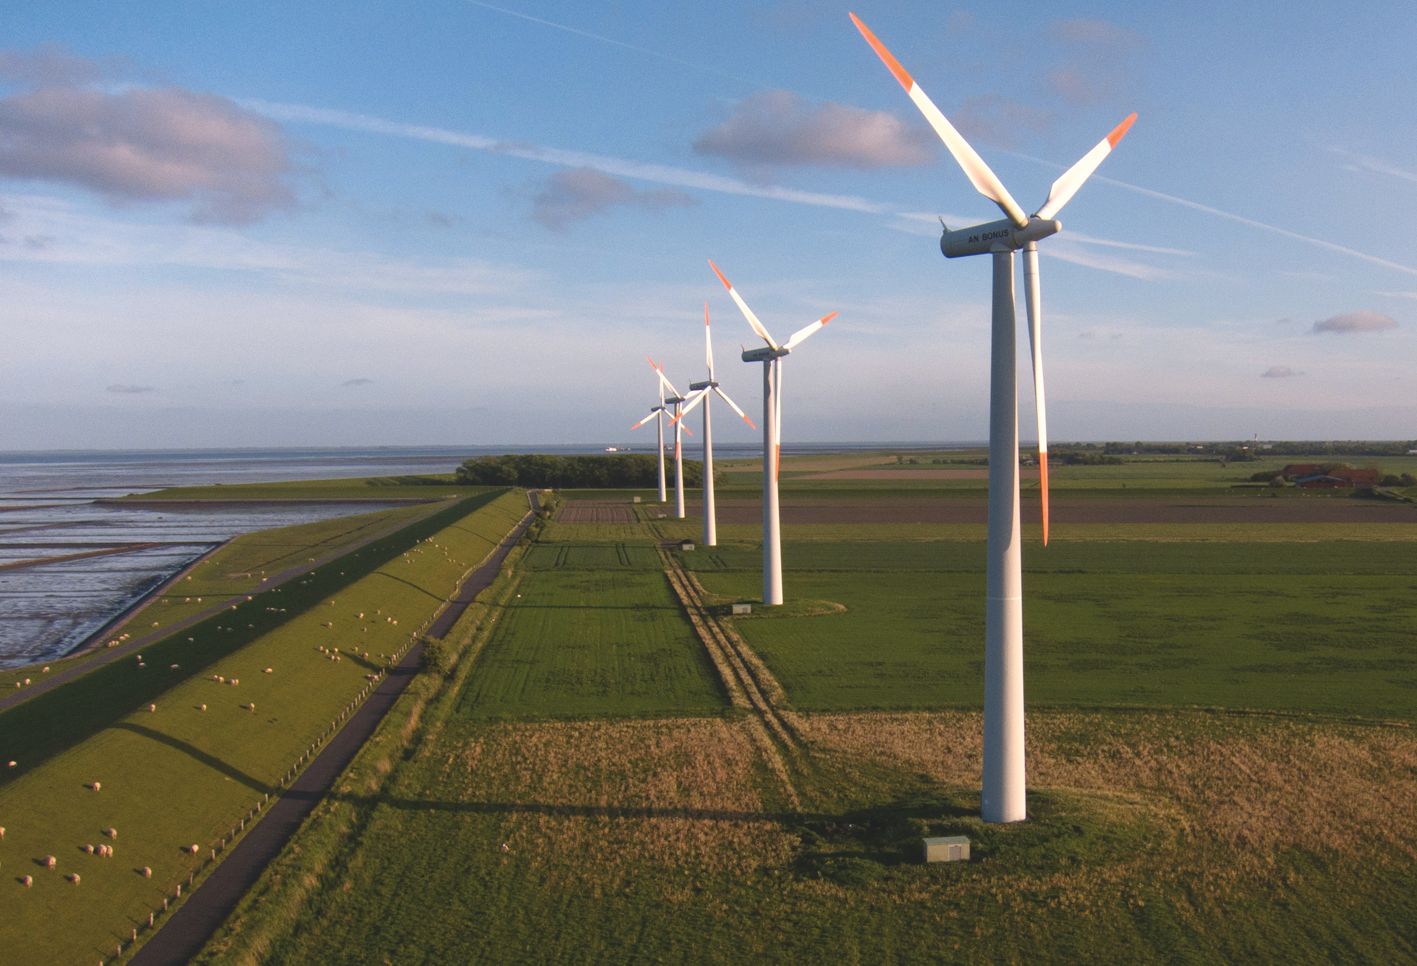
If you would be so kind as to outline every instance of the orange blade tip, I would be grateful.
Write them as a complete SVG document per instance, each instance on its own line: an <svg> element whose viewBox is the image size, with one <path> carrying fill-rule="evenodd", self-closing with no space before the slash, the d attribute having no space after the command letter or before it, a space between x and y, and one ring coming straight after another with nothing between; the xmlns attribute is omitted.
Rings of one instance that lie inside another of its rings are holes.
<svg viewBox="0 0 1417 966"><path fill-rule="evenodd" d="M911 76L862 21L853 13L849 13L850 18L859 31L904 89L909 91L914 83Z"/></svg>
<svg viewBox="0 0 1417 966"><path fill-rule="evenodd" d="M833 311L819 320L824 326L839 315L839 311Z"/></svg>
<svg viewBox="0 0 1417 966"><path fill-rule="evenodd" d="M1118 142L1124 137L1137 118L1136 112L1133 112L1113 129L1107 136L1110 147L1115 147Z"/></svg>
<svg viewBox="0 0 1417 966"><path fill-rule="evenodd" d="M709 259L709 264L716 275L725 287L727 289L731 290L732 286L713 261Z"/></svg>

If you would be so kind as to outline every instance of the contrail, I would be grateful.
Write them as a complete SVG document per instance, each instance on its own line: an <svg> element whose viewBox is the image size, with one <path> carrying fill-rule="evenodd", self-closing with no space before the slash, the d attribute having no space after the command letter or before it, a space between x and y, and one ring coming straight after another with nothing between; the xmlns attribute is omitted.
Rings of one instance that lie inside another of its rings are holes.
<svg viewBox="0 0 1417 966"><path fill-rule="evenodd" d="M800 204L880 215L894 214L891 206L855 196L810 192L769 185L757 185L718 175L665 165L624 159L588 152L545 147L524 142L501 140L434 127L397 122L358 113L244 98L238 104L277 120L312 123L352 130L420 140L483 151L572 168L592 168L613 175L677 187L785 201Z"/></svg>
<svg viewBox="0 0 1417 966"><path fill-rule="evenodd" d="M1096 176L1097 180L1152 198L1205 213L1277 235L1300 241L1334 252L1343 254L1412 275L1417 275L1417 268L1389 260L1323 239L1307 235L1173 195L1135 185L1104 176Z"/></svg>
<svg viewBox="0 0 1417 966"><path fill-rule="evenodd" d="M280 121L318 124L348 130L419 140L509 156L570 168L589 168L620 177L687 189L737 195L933 224L936 218L857 196L820 193L746 182L729 177L671 166L630 160L588 152L553 148L522 142L501 140L442 128L398 122L360 113L244 98L237 102L249 109ZM1053 257L1103 271L1146 280L1172 277L1173 273L1151 266L1060 246ZM1076 242L1147 252L1175 253L1171 250L1086 236L1071 239Z"/></svg>
<svg viewBox="0 0 1417 966"><path fill-rule="evenodd" d="M664 53L570 26L476 0L463 0L470 5L529 22L645 55L676 65L712 74L749 85L762 86L761 82L726 72L710 66L681 59Z"/></svg>
<svg viewBox="0 0 1417 966"><path fill-rule="evenodd" d="M1102 175L1094 175L1094 179L1144 196L1201 212L1359 259L1408 274L1417 275L1417 268L1379 257L1323 239L1307 235L1173 195L1135 185ZM679 65L705 71L746 83L757 82L612 38L492 5L478 0L465 0L468 4L639 53ZM1335 149L1351 157L1357 165L1379 173L1416 181L1417 174L1378 160ZM1018 152L1001 151L1024 160L1060 170L1063 166Z"/></svg>
<svg viewBox="0 0 1417 966"><path fill-rule="evenodd" d="M1097 173L1092 179L1147 197L1208 214L1223 219L1359 259L1408 274L1417 275L1417 268L1373 255L1353 248L1230 212L1171 194L1140 186ZM1053 162L1016 151L1000 150L1001 153L1052 169L1062 171L1064 167Z"/></svg>

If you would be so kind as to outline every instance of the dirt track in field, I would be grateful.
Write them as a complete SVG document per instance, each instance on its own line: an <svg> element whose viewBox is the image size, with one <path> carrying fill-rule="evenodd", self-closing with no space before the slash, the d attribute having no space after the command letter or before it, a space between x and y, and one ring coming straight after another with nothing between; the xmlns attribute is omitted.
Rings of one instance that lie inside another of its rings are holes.
<svg viewBox="0 0 1417 966"><path fill-rule="evenodd" d="M1177 524L1332 523L1385 523L1417 525L1417 509L1407 505L1354 499L1209 499L1104 499L1070 500L1053 496L1050 515L1053 523ZM948 499L877 500L833 503L819 501L795 502L785 498L780 508L783 524L886 523L987 523L987 506L981 499ZM757 523L762 518L759 502L718 500L717 517L720 523ZM1040 516L1037 493L1022 493L1021 510L1024 522L1037 523Z"/></svg>

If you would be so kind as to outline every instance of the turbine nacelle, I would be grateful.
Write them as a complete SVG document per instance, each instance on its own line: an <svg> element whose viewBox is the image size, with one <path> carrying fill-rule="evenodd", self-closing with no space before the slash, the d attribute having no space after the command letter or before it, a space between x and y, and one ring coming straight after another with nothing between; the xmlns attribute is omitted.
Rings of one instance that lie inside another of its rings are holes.
<svg viewBox="0 0 1417 966"><path fill-rule="evenodd" d="M697 382L690 383L689 388L692 392L696 392L704 390L709 390L719 387L719 382L712 380L707 381Z"/></svg>
<svg viewBox="0 0 1417 966"><path fill-rule="evenodd" d="M1057 233L1061 230L1061 223L1055 219L1041 218L1035 215L1022 227L1017 227L1010 218L962 229L946 230L941 235L940 246L943 256L953 258L1004 251L1017 251L1029 244Z"/></svg>
<svg viewBox="0 0 1417 966"><path fill-rule="evenodd" d="M742 362L765 362L788 355L790 350L784 347L763 346L756 348L743 350L741 354Z"/></svg>

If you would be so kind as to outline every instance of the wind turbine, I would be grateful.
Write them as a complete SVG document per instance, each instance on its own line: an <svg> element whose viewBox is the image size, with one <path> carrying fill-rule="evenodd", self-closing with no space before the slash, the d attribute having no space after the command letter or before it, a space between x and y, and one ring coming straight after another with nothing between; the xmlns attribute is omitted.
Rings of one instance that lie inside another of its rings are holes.
<svg viewBox="0 0 1417 966"><path fill-rule="evenodd" d="M742 361L763 363L763 576L764 582L763 603L774 607L783 603L778 478L781 436L781 406L783 358L839 314L834 311L794 332L786 342L780 345L776 342L711 259L709 264L755 333L766 342L766 347L742 351Z"/></svg>
<svg viewBox="0 0 1417 966"><path fill-rule="evenodd" d="M681 406L688 400L673 385L664 374L662 365L647 356L647 360L656 373L660 383L661 407L673 406L671 421L674 431L675 491L675 517L682 520L685 516L684 482L682 458L682 434L690 431L682 423ZM661 458L660 462L661 486L663 478L663 443L661 430ZM663 394L667 388L669 395Z"/></svg>
<svg viewBox="0 0 1417 966"><path fill-rule="evenodd" d="M1055 217L1132 126L1137 114L1131 114L1053 183L1044 205L1028 217L1000 181L881 42L853 12L851 20L939 136L977 191L997 204L1006 217L1002 220L954 231L945 228L939 245L946 258L988 253L993 256L987 588L983 773L980 813L986 822L1012 822L1026 819L1026 802L1023 685L1022 591L1019 504L1014 251L1023 250L1025 292L1037 416L1043 544L1048 538L1048 476L1037 242L1062 230Z"/></svg>
<svg viewBox="0 0 1417 966"><path fill-rule="evenodd" d="M714 375L713 358L708 304L704 304L706 360L708 372L708 381L690 383L691 396L675 419L676 423L703 402L703 505L704 519L703 542L705 546L716 547L716 514L714 493L711 412L711 395L716 394L750 427L756 428L753 422L735 402L722 390Z"/></svg>
<svg viewBox="0 0 1417 966"><path fill-rule="evenodd" d="M648 414L630 427L632 431L647 423L652 419L656 420L658 435L658 502L663 503L667 502L665 463L664 429L663 422L665 410L665 398L663 382L658 384L659 398L659 404L651 408Z"/></svg>

